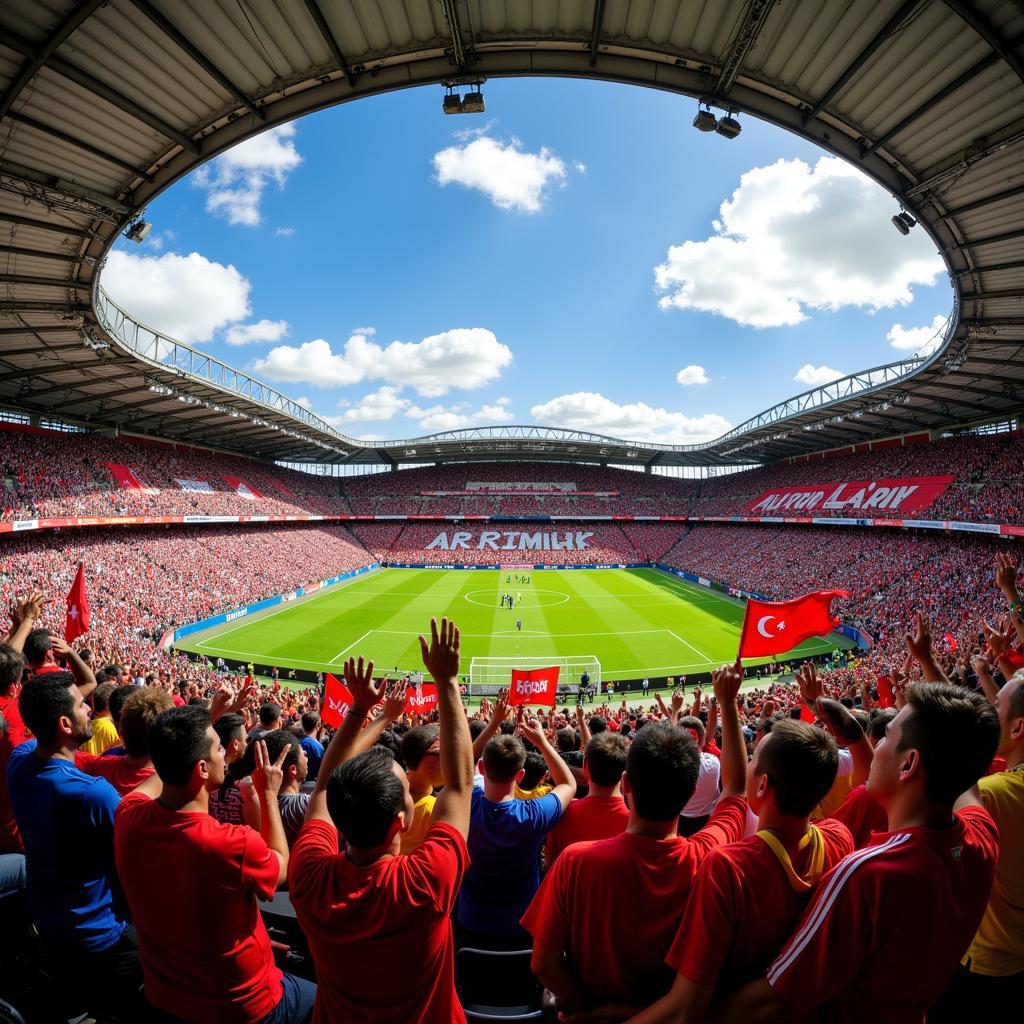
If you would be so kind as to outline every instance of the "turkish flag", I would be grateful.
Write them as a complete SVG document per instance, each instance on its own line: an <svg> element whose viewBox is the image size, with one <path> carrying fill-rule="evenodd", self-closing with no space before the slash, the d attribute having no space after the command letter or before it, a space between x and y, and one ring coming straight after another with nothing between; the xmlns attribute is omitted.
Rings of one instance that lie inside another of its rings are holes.
<svg viewBox="0 0 1024 1024"><path fill-rule="evenodd" d="M325 688L324 699L321 711L322 720L331 728L339 728L351 707L353 699L352 695L344 683L328 672L325 676Z"/></svg>
<svg viewBox="0 0 1024 1024"><path fill-rule="evenodd" d="M556 694L560 671L558 666L547 668L537 669L529 671L513 670L511 676L511 685L509 702L511 706L520 706L530 704L546 705L554 707L556 700Z"/></svg>
<svg viewBox="0 0 1024 1024"><path fill-rule="evenodd" d="M950 653L954 653L957 649L957 642L954 636L951 632L948 632L943 635L943 639Z"/></svg>
<svg viewBox="0 0 1024 1024"><path fill-rule="evenodd" d="M80 563L73 583L67 598L66 620L64 637L66 642L70 643L88 631L90 622L90 611L85 586L83 564Z"/></svg>
<svg viewBox="0 0 1024 1024"><path fill-rule="evenodd" d="M437 687L432 684L423 684L421 688L411 688L407 691L406 712L412 714L423 714L432 712L437 706L438 702Z"/></svg>
<svg viewBox="0 0 1024 1024"><path fill-rule="evenodd" d="M769 602L752 599L748 600L741 633L738 659L777 655L788 652L810 637L824 636L839 624L839 619L831 614L831 603L834 598L849 596L849 591L830 590L812 593L787 602Z"/></svg>
<svg viewBox="0 0 1024 1024"><path fill-rule="evenodd" d="M878 694L878 703L880 708L889 708L895 706L895 701L893 687L893 681L891 677L887 675L879 675L876 680L876 687Z"/></svg>

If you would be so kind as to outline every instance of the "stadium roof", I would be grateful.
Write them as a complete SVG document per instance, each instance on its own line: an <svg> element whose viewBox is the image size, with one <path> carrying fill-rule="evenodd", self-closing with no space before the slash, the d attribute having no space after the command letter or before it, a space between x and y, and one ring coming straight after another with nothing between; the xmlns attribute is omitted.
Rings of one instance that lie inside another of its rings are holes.
<svg viewBox="0 0 1024 1024"><path fill-rule="evenodd" d="M825 5L813 0L550 0L544 3L445 0L96 0L7 0L0 9L0 257L0 402L33 414L137 431L283 460L382 463L483 458L555 458L678 465L750 463L925 429L937 430L1018 415L1024 389L1024 11L1013 0L884 0ZM705 445L667 447L540 427L481 428L371 445L348 439L276 390L139 324L105 297L98 283L106 251L153 197L205 161L254 134L314 110L395 89L448 81L525 75L604 79L676 92L771 121L850 161L886 188L935 241L948 266L956 302L941 347L926 359L882 366L794 397Z"/></svg>

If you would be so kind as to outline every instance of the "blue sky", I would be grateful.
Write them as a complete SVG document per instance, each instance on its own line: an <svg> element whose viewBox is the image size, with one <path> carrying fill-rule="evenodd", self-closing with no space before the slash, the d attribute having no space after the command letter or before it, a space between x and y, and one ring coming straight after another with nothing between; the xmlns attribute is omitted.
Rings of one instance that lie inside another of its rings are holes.
<svg viewBox="0 0 1024 1024"><path fill-rule="evenodd" d="M488 82L486 115L443 116L440 88L409 90L320 112L240 147L169 190L147 210L155 230L143 246L121 241L102 279L118 302L154 326L276 384L352 437L392 438L481 423L538 422L676 443L709 439L762 409L828 377L903 358L928 341L951 307L951 291L933 247L920 228L903 238L888 221L898 207L883 191L803 140L747 116L735 141L693 130L694 100L648 90L589 82L525 79Z"/></svg>

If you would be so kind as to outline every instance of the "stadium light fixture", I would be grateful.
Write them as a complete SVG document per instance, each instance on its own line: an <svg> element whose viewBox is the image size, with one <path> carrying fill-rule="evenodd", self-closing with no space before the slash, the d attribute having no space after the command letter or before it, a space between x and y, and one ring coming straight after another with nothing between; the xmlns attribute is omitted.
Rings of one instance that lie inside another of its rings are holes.
<svg viewBox="0 0 1024 1024"><path fill-rule="evenodd" d="M462 113L484 113L486 109L483 93L478 89L466 93L462 99Z"/></svg>
<svg viewBox="0 0 1024 1024"><path fill-rule="evenodd" d="M694 127L703 132L713 132L717 130L718 126L718 120L707 106L702 108L699 106L697 114L692 122Z"/></svg>
<svg viewBox="0 0 1024 1024"><path fill-rule="evenodd" d="M742 127L739 121L734 117L735 111L729 111L727 114L719 119L716 128L717 133L728 139L734 139L742 132Z"/></svg>
<svg viewBox="0 0 1024 1024"><path fill-rule="evenodd" d="M125 231L124 236L137 244L141 244L150 233L153 225L151 223L139 218L132 222Z"/></svg>
<svg viewBox="0 0 1024 1024"><path fill-rule="evenodd" d="M917 220L905 211L901 211L899 214L895 215L891 218L892 223L903 236L909 235L910 229L917 225Z"/></svg>
<svg viewBox="0 0 1024 1024"><path fill-rule="evenodd" d="M443 98L443 110L444 114L484 113L486 109L484 97L481 87L485 79L477 77L460 77L444 80L446 92ZM461 95L457 90L459 86L469 86L469 91Z"/></svg>
<svg viewBox="0 0 1024 1024"><path fill-rule="evenodd" d="M459 94L449 90L445 95L443 99L443 112L446 114L459 114L463 113L463 106L462 99Z"/></svg>

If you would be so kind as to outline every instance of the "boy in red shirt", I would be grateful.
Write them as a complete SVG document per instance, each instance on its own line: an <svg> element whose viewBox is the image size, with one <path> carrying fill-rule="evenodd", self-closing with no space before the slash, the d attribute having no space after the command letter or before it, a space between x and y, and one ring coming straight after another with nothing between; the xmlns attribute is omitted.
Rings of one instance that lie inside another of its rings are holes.
<svg viewBox="0 0 1024 1024"><path fill-rule="evenodd" d="M726 993L764 973L814 893L820 878L855 848L847 827L829 818L810 826L809 815L834 783L839 762L837 744L827 732L804 721L779 721L757 746L747 774L747 801L758 817L758 834L709 852L694 883L683 920L666 960L678 974L669 994L630 1020L630 1024L681 1022L696 1024L703 1021L715 991ZM861 728L840 703L822 698L817 701L817 716L856 738Z"/></svg>
<svg viewBox="0 0 1024 1024"><path fill-rule="evenodd" d="M548 868L563 850L574 843L609 838L623 832L628 825L629 811L622 797L620 787L622 776L625 770L629 745L625 738L611 732L601 732L590 739L585 748L584 767L589 786L588 796L572 801L548 836L545 849Z"/></svg>
<svg viewBox="0 0 1024 1024"><path fill-rule="evenodd" d="M745 783L746 753L736 702L743 674L738 664L713 673L723 730L722 796L708 824L689 838L678 836L679 816L696 786L700 752L689 731L667 723L650 723L638 730L630 748L622 784L631 811L627 830L618 836L596 842L578 843L564 850L552 866L521 922L534 939L532 968L565 1010L583 1010L600 1004L626 1004L636 1009L668 990L672 975L662 962L679 926L696 870L711 849L741 839L746 818Z"/></svg>
<svg viewBox="0 0 1024 1024"><path fill-rule="evenodd" d="M285 752L271 765L263 742L257 744L253 785L261 804L261 833L244 826L221 824L209 814L209 794L223 784L225 753L205 707L189 706L163 711L149 732L150 751L157 773L121 801L115 816L114 840L116 863L138 936L147 999L164 1012L195 1024L304 1024L311 1016L315 985L283 973L275 966L269 939L256 900L270 900L287 875L288 849L276 799L282 782Z"/></svg>
<svg viewBox="0 0 1024 1024"><path fill-rule="evenodd" d="M439 626L431 620L431 643L420 637L423 661L437 687L440 716L440 761L445 785L434 805L433 821L417 850L408 856L400 855L401 834L411 826L415 812L407 776L385 747L373 747L353 756L366 718L383 697L384 682L373 682L373 662L347 660L343 674L354 701L325 753L305 822L293 849L289 882L292 902L311 949L319 982L313 1024L463 1024L465 1018L454 987L454 947L450 916L468 860L467 842L473 781L472 740L459 692L460 640L456 625L443 618ZM339 853L339 832L345 837Z"/></svg>
<svg viewBox="0 0 1024 1024"><path fill-rule="evenodd" d="M919 1024L953 974L981 922L991 889L998 855L998 834L992 818L973 795L957 801L984 775L999 742L1000 728L996 711L985 698L945 682L908 685L904 705L875 749L867 790L887 813L890 832L873 836L873 844L846 857L823 879L792 937L762 979L749 983L721 1006L722 1020L785 1021L814 1008L818 1022L886 1021L892 1024Z"/></svg>

